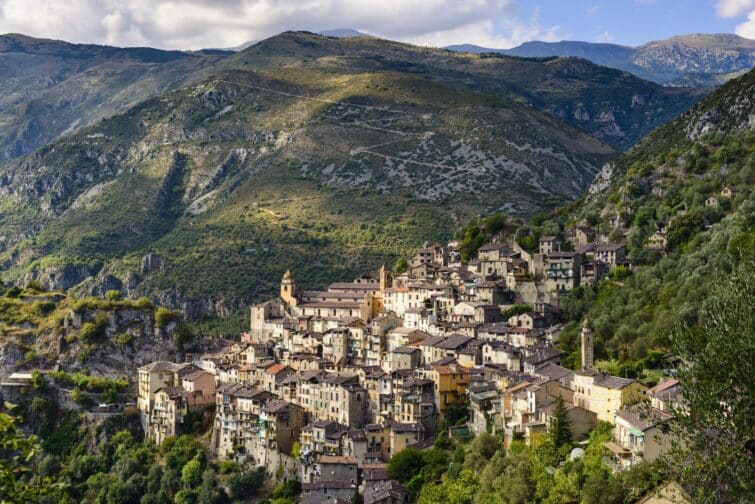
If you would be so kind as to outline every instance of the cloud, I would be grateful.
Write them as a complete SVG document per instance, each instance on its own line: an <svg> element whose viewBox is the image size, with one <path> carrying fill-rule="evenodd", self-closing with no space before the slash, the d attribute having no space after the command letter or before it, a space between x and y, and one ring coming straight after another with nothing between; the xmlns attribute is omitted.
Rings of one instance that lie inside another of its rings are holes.
<svg viewBox="0 0 755 504"><path fill-rule="evenodd" d="M737 25L735 29L735 33L740 36L746 38L755 39L755 0L718 0L716 7L716 12L719 17L724 18L735 18L746 14L747 18L743 23Z"/></svg>
<svg viewBox="0 0 755 504"><path fill-rule="evenodd" d="M483 43L497 47L507 47L532 38L553 39L559 30L556 26L541 27L536 12L529 21L517 18L518 9L513 0L363 0L357 2L346 0L50 0L0 0L0 33L17 32L40 37L55 38L77 42L103 43L117 45L146 45L164 48L195 49L209 47L232 47L251 40L263 39L285 30L318 30L346 27L393 39L439 45L463 42Z"/></svg>
<svg viewBox="0 0 755 504"><path fill-rule="evenodd" d="M735 33L740 36L751 39L755 39L755 9L749 13L746 21L736 26Z"/></svg>
<svg viewBox="0 0 755 504"><path fill-rule="evenodd" d="M432 46L442 46L454 44L467 43L489 48L504 49L514 47L528 41L537 40L552 42L568 38L571 34L563 34L558 25L542 26L540 22L540 13L536 7L529 19L523 20L514 15L501 19L497 22L491 19L484 20L455 28L402 39L413 44Z"/></svg>
<svg viewBox="0 0 755 504"><path fill-rule="evenodd" d="M600 9L601 8L597 5L593 5L586 9L586 14L590 16L595 15Z"/></svg>
<svg viewBox="0 0 755 504"><path fill-rule="evenodd" d="M605 43L609 43L614 42L615 39L612 33L611 33L606 30L605 29L602 33L598 34L596 38L596 42Z"/></svg>
<svg viewBox="0 0 755 504"><path fill-rule="evenodd" d="M755 9L755 0L719 0L716 4L716 11L718 16L724 18L730 18L737 17L750 11ZM750 16L753 12L749 12Z"/></svg>

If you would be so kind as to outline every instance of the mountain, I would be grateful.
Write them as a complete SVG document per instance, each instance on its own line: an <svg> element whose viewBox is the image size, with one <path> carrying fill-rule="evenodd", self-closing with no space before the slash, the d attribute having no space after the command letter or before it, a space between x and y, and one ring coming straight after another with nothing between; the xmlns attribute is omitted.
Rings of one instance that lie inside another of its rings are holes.
<svg viewBox="0 0 755 504"><path fill-rule="evenodd" d="M584 198L563 212L568 222L594 226L626 242L633 267L630 276L618 282L607 282L594 289L581 289L563 304L575 322L589 317L602 347L625 358L640 359L651 348L668 348L670 331L678 324L686 323L692 326L702 322L702 307L711 294L711 287L742 265L752 264L755 247L755 102L755 69L742 76L729 81L677 119L659 128L626 153L604 168ZM651 236L667 242L660 250L646 247ZM577 343L576 323L570 338ZM618 215L619 227L614 227Z"/></svg>
<svg viewBox="0 0 755 504"><path fill-rule="evenodd" d="M340 38L363 37L370 37L369 34L353 29L343 28L341 29L334 29L317 32L321 35L331 37Z"/></svg>
<svg viewBox="0 0 755 504"><path fill-rule="evenodd" d="M288 32L264 41L183 78L191 84L149 97L123 112L73 132L25 156L0 165L0 257L5 279L22 283L35 278L48 287L98 295L115 288L131 296L147 295L192 317L229 314L273 293L284 269L293 268L303 285L317 286L336 278L348 279L408 253L426 241L447 240L454 228L474 214L504 210L521 216L547 210L581 195L601 167L618 153L600 137L626 146L700 98L689 90L669 89L581 60L475 56L369 38L330 38L310 33Z"/></svg>
<svg viewBox="0 0 755 504"><path fill-rule="evenodd" d="M469 92L490 93L551 114L620 149L629 147L656 127L687 109L705 93L698 90L665 88L624 73L574 58L526 59L493 54L472 55L445 50L419 47L381 39L360 37L335 39L304 32L269 39L220 62L218 68L237 67L264 70L280 67L314 69L330 72L399 72Z"/></svg>
<svg viewBox="0 0 755 504"><path fill-rule="evenodd" d="M93 45L71 44L59 41L33 38L16 34L0 35L0 159L22 156L47 143L106 117L123 111L148 97L185 84L194 73L222 58L224 54L191 53L176 51L165 51L149 48L121 48Z"/></svg>
<svg viewBox="0 0 755 504"><path fill-rule="evenodd" d="M303 42L331 43L335 40L308 34L284 34L239 54L245 63L229 60L204 82L154 97L121 114L72 134L24 158L7 164L2 171L4 255L7 278L40 278L46 285L102 294L103 289L120 288L132 295L147 293L194 314L224 314L270 292L285 268L293 267L302 280L313 284L366 271L428 240L445 239L457 222L471 213L501 208L530 214L581 194L601 165L615 155L612 148L546 114L496 96L439 84L408 72L366 71L349 66L338 71L300 64L306 57L277 48ZM276 64L264 69L270 59L293 58L289 67ZM142 261L150 253L159 259Z"/></svg>
<svg viewBox="0 0 755 504"><path fill-rule="evenodd" d="M663 84L702 86L719 86L722 80L736 76L755 66L755 41L731 34L691 34L652 42L636 47L630 47L613 44L571 41L551 42L531 41L511 49L492 49L466 44L446 47L451 50L478 53L496 53L524 57L581 57L598 64L630 72L644 79Z"/></svg>
<svg viewBox="0 0 755 504"><path fill-rule="evenodd" d="M530 41L511 49L491 49L470 44L452 45L445 48L451 50L478 53L494 52L513 56L533 58L566 57L576 57L586 59L597 64L614 68L620 68L617 66L632 58L633 48L616 44L573 41L550 42Z"/></svg>

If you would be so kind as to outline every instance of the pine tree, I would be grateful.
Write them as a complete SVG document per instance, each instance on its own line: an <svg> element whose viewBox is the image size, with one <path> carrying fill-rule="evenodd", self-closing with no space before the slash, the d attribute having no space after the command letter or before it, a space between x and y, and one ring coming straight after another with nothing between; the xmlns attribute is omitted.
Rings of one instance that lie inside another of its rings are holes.
<svg viewBox="0 0 755 504"><path fill-rule="evenodd" d="M572 423L568 416L568 412L563 399L559 396L550 422L549 437L551 441L556 448L560 448L564 445L570 443L572 438Z"/></svg>

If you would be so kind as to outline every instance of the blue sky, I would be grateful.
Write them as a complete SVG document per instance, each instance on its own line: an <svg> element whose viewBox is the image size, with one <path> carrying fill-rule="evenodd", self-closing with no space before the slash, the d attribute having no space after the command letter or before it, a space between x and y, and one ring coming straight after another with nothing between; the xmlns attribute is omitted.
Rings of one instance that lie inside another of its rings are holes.
<svg viewBox="0 0 755 504"><path fill-rule="evenodd" d="M666 38L674 35L701 32L734 33L737 26L746 20L746 10L741 10L742 14L733 17L725 18L717 15L716 2L708 0L587 0L543 0L535 2L519 2L520 17L524 21L536 19L544 33L555 35L565 39L598 42L610 42L627 45L639 45L648 41ZM496 28L507 37L507 27L502 23Z"/></svg>
<svg viewBox="0 0 755 504"><path fill-rule="evenodd" d="M353 28L390 39L432 46L467 43L496 48L508 48L530 40L570 40L604 41L633 45L678 34L697 32L733 32L755 39L755 0L65 0L0 0L0 33L16 32L38 37L123 46L147 46L176 49L195 49L211 47L233 47L249 41L260 40L286 30L304 30L317 31L338 28Z"/></svg>

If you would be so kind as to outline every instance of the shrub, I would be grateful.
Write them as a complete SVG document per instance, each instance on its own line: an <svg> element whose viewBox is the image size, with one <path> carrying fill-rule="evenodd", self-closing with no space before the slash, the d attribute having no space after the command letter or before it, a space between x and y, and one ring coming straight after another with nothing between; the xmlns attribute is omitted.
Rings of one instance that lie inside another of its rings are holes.
<svg viewBox="0 0 755 504"><path fill-rule="evenodd" d="M174 340L176 344L179 348L183 348L186 344L191 342L194 338L194 332L188 324L184 323L180 323L176 328L174 334Z"/></svg>
<svg viewBox="0 0 755 504"><path fill-rule="evenodd" d="M138 309L149 309L153 307L152 303L150 299L146 297L140 297L134 302L134 306Z"/></svg>
<svg viewBox="0 0 755 504"><path fill-rule="evenodd" d="M26 285L26 289L32 290L38 292L45 292L46 290L42 284L37 280L30 280Z"/></svg>
<svg viewBox="0 0 755 504"><path fill-rule="evenodd" d="M624 266L618 266L612 270L609 274L609 278L613 280L622 280L627 278L631 275L631 271L628 267Z"/></svg>
<svg viewBox="0 0 755 504"><path fill-rule="evenodd" d="M55 308L55 304L50 301L37 301L32 303L30 307L31 311L35 314L39 316L45 316L51 313Z"/></svg>
<svg viewBox="0 0 755 504"><path fill-rule="evenodd" d="M80 336L84 341L89 342L96 342L100 338L102 334L101 327L98 327L98 325L92 322L86 322L81 325L80 331Z"/></svg>
<svg viewBox="0 0 755 504"><path fill-rule="evenodd" d="M532 307L527 304L515 304L510 307L505 311L503 312L502 316L504 321L514 316L518 315L532 311Z"/></svg>
<svg viewBox="0 0 755 504"><path fill-rule="evenodd" d="M219 474L228 474L240 471L240 467L237 463L230 460L222 460L219 465Z"/></svg>
<svg viewBox="0 0 755 504"><path fill-rule="evenodd" d="M94 405L94 402L87 392L76 387L71 393L72 400L78 404L83 407L90 407Z"/></svg>
<svg viewBox="0 0 755 504"><path fill-rule="evenodd" d="M133 335L129 333L119 333L116 337L116 341L120 346L124 347L132 343L134 339Z"/></svg>
<svg viewBox="0 0 755 504"><path fill-rule="evenodd" d="M164 307L159 307L155 312L155 320L159 328L163 328L176 318L176 314L170 310Z"/></svg>
<svg viewBox="0 0 755 504"><path fill-rule="evenodd" d="M12 298L18 298L22 292L22 289L17 286L13 286L5 292L5 297Z"/></svg>
<svg viewBox="0 0 755 504"><path fill-rule="evenodd" d="M35 390L40 390L45 388L47 384L47 380L46 376L36 369L32 371L31 377L31 381L32 385Z"/></svg>
<svg viewBox="0 0 755 504"><path fill-rule="evenodd" d="M122 293L118 290L108 290L105 294L105 298L109 301L120 301L122 298Z"/></svg>

